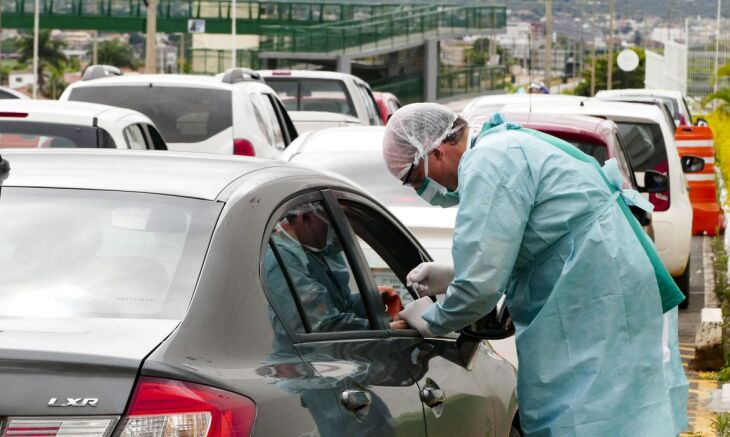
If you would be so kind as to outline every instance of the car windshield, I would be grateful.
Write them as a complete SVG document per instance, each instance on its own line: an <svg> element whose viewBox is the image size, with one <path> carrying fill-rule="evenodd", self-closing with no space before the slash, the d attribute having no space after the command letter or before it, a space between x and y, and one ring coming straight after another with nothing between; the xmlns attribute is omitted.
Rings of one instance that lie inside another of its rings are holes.
<svg viewBox="0 0 730 437"><path fill-rule="evenodd" d="M189 304L220 207L219 203L179 197L136 193L84 190L3 187L0 193L0 316L39 317L80 317L181 319Z"/></svg>
<svg viewBox="0 0 730 437"><path fill-rule="evenodd" d="M0 148L116 148L115 144L109 133L97 127L54 123L7 121L0 121Z"/></svg>
<svg viewBox="0 0 730 437"><path fill-rule="evenodd" d="M136 86L92 86L75 88L70 92L69 100L104 104L136 110L148 116L158 128L167 143L192 143L204 141L232 126L232 99L230 91L222 89L187 87L135 85Z"/></svg>
<svg viewBox="0 0 730 437"><path fill-rule="evenodd" d="M661 128L658 124L653 123L617 122L621 138L630 162L632 168L638 172L643 172L649 170L665 171L667 156L666 150Z"/></svg>
<svg viewBox="0 0 730 437"><path fill-rule="evenodd" d="M288 111L310 111L329 112L348 115L357 116L344 83L340 80L318 79L307 79L268 77L266 81L277 93Z"/></svg>

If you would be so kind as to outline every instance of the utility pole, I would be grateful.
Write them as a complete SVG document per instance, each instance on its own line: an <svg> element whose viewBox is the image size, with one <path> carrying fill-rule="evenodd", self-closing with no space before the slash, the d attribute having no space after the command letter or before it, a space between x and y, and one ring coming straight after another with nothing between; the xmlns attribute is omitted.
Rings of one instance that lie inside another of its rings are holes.
<svg viewBox="0 0 730 437"><path fill-rule="evenodd" d="M607 48L608 53L607 64L607 91L612 89L613 51L614 25L615 15L615 0L610 0L609 38Z"/></svg>
<svg viewBox="0 0 730 437"><path fill-rule="evenodd" d="M552 38L553 34L552 17L552 0L546 0L546 30L545 51L544 74L544 79L545 85L549 91L551 84L551 74L553 57L552 48Z"/></svg>
<svg viewBox="0 0 730 437"><path fill-rule="evenodd" d="M157 72L156 57L157 50L156 49L156 24L157 0L148 0L146 30L145 63L145 73L152 74Z"/></svg>
<svg viewBox="0 0 730 437"><path fill-rule="evenodd" d="M95 30L91 32L92 36L92 65L94 65L98 64L98 31Z"/></svg>
<svg viewBox="0 0 730 437"><path fill-rule="evenodd" d="M232 63L231 68L236 68L236 57L237 55L236 50L237 46L236 41L237 32L236 27L237 16L236 5L236 0L232 0L231 13L231 57Z"/></svg>
<svg viewBox="0 0 730 437"><path fill-rule="evenodd" d="M719 46L720 34L721 14L721 10L722 0L718 0L717 5L716 32L715 39L716 37L715 46L715 52L714 65L715 75L714 92L718 92L718 87L719 77L717 77L717 73L719 68ZM689 49L689 43L688 46Z"/></svg>
<svg viewBox="0 0 730 437"><path fill-rule="evenodd" d="M595 89L596 81L595 77L596 69L596 15L597 0L593 0L592 5L592 31L591 54L591 92L591 96L594 96L596 92Z"/></svg>
<svg viewBox="0 0 730 437"><path fill-rule="evenodd" d="M32 98L35 99L37 98L39 75L39 29L39 20L40 4L39 0L35 0L34 19L34 28L33 51L33 77Z"/></svg>

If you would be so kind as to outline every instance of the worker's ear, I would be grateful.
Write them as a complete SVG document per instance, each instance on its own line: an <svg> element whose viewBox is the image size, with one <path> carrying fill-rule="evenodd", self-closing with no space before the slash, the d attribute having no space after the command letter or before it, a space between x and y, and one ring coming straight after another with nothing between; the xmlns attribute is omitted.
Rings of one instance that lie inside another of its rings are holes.
<svg viewBox="0 0 730 437"><path fill-rule="evenodd" d="M444 145L444 143L442 143L434 149L431 153L435 158L435 159L441 161L444 157L445 153L443 149Z"/></svg>

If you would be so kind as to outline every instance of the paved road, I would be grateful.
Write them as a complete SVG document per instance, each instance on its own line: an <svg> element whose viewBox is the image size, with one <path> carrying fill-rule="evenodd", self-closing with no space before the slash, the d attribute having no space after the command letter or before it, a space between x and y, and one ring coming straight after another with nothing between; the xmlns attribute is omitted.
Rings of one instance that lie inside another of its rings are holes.
<svg viewBox="0 0 730 437"><path fill-rule="evenodd" d="M679 333L680 343L687 344L694 344L696 329L699 322L700 311L704 305L704 281L703 258L703 237L695 237L692 240L691 256L690 297L690 303L689 308L680 310L679 317Z"/></svg>

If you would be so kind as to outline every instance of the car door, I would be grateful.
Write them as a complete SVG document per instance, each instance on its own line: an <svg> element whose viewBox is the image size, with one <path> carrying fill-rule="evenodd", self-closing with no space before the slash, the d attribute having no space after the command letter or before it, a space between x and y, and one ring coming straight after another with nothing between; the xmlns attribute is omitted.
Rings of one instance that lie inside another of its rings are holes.
<svg viewBox="0 0 730 437"><path fill-rule="evenodd" d="M272 217L263 271L265 287L271 306L282 323L298 355L317 372L319 377L298 388L302 401L313 414L320 435L343 436L425 435L423 410L415 377L404 364L402 344L394 344L387 332L384 320L378 316L384 304L364 273L363 262L343 213L331 192L315 192L300 195L282 205Z"/></svg>
<svg viewBox="0 0 730 437"><path fill-rule="evenodd" d="M424 406L427 434L434 436L507 436L516 410L516 399L514 393L516 385L516 374L514 368L491 348L488 343L459 336L455 333L442 337L424 339L413 330L390 330L389 335L397 348L409 352L403 355L406 365L417 380ZM399 225L390 220L382 208L365 199L352 194L340 193L339 201L356 237L357 244L363 252L371 276L378 287L389 286L395 289L405 305L416 296L405 285L405 277L409 271L428 256Z"/></svg>

